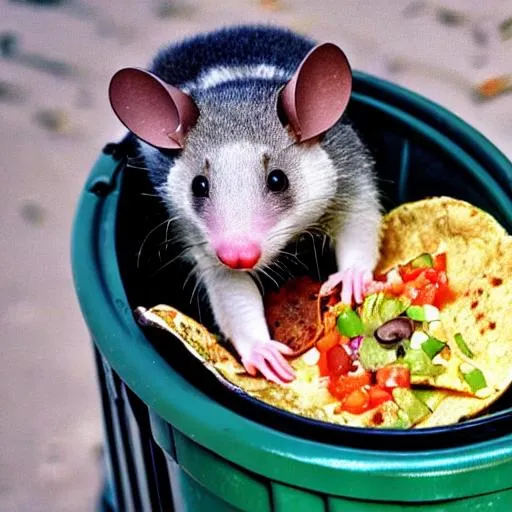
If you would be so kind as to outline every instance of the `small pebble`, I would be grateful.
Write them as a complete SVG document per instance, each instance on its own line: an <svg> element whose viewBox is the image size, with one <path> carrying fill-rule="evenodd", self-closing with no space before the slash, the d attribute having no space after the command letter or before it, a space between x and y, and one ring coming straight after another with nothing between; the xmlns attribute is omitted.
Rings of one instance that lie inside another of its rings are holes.
<svg viewBox="0 0 512 512"><path fill-rule="evenodd" d="M7 58L11 58L16 57L19 52L18 37L16 33L12 32L2 32L0 35L0 56Z"/></svg>
<svg viewBox="0 0 512 512"><path fill-rule="evenodd" d="M44 222L46 214L45 209L41 205L34 201L27 201L21 205L20 210L21 217L29 224L39 226L41 226Z"/></svg>
<svg viewBox="0 0 512 512"><path fill-rule="evenodd" d="M16 104L23 103L26 99L26 93L23 88L17 85L4 81L0 81L0 102L7 103L12 103Z"/></svg>
<svg viewBox="0 0 512 512"><path fill-rule="evenodd" d="M437 9L436 16L439 22L445 25L450 26L458 26L463 24L466 20L465 15L459 12L454 10L440 7L442 8Z"/></svg>
<svg viewBox="0 0 512 512"><path fill-rule="evenodd" d="M260 4L263 8L268 10L277 11L282 10L283 6L281 1L279 0L260 0Z"/></svg>
<svg viewBox="0 0 512 512"><path fill-rule="evenodd" d="M411 3L406 6L402 11L402 15L407 18L416 17L424 12L427 3L423 0L419 0Z"/></svg>
<svg viewBox="0 0 512 512"><path fill-rule="evenodd" d="M36 120L40 126L52 132L63 134L68 134L71 130L71 126L69 114L64 110L60 108L50 108L48 109L43 109L36 113Z"/></svg>
<svg viewBox="0 0 512 512"><path fill-rule="evenodd" d="M156 14L158 18L168 18L172 17L176 14L176 10L174 6L169 2L164 2L158 6L157 11L156 9Z"/></svg>
<svg viewBox="0 0 512 512"><path fill-rule="evenodd" d="M92 454L95 460L102 461L104 456L105 450L102 442L101 442L94 444L91 449Z"/></svg>
<svg viewBox="0 0 512 512"><path fill-rule="evenodd" d="M502 40L507 40L512 38L512 17L510 17L505 20L499 24L499 31L501 35Z"/></svg>
<svg viewBox="0 0 512 512"><path fill-rule="evenodd" d="M158 18L166 19L171 18L188 20L192 18L195 12L195 8L190 3L180 2L176 0L160 0L159 4L156 8L155 13Z"/></svg>
<svg viewBox="0 0 512 512"><path fill-rule="evenodd" d="M86 109L87 108L91 108L94 104L93 94L88 90L81 87L77 92L76 97L74 102L77 107Z"/></svg>

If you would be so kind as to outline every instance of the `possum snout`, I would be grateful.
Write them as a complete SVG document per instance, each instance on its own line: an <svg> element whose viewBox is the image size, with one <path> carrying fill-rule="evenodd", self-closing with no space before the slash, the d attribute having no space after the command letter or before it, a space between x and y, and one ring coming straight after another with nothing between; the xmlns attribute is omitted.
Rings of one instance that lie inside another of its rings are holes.
<svg viewBox="0 0 512 512"><path fill-rule="evenodd" d="M260 259L262 252L260 245L257 242L237 240L235 241L224 241L220 243L215 247L216 255L221 262L230 268L235 269L250 269L254 268Z"/></svg>

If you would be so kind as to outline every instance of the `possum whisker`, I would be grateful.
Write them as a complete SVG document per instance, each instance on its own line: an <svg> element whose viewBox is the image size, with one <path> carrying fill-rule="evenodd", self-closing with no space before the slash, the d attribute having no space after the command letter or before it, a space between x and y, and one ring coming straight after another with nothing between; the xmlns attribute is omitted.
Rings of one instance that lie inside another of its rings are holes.
<svg viewBox="0 0 512 512"><path fill-rule="evenodd" d="M293 225L290 227L278 230L270 236L269 235L268 242L276 238L283 238L287 239L292 238L299 236L305 232L304 228L299 228L301 227ZM324 228L319 222L308 225L309 230L321 235L325 234Z"/></svg>
<svg viewBox="0 0 512 512"><path fill-rule="evenodd" d="M278 283L264 268L260 268L259 271L265 275L272 281L274 282L277 288L279 288L279 284Z"/></svg>
<svg viewBox="0 0 512 512"><path fill-rule="evenodd" d="M276 261L272 264L276 266L288 275L293 278L294 276L292 272L283 264L277 261Z"/></svg>
<svg viewBox="0 0 512 512"><path fill-rule="evenodd" d="M155 231L165 224L170 222L174 222L180 218L176 215L175 217L168 219L167 219L160 223L158 225L151 229L142 242L137 255L137 268L141 267L140 266L140 260L142 253L143 249L149 238Z"/></svg>
<svg viewBox="0 0 512 512"><path fill-rule="evenodd" d="M165 237L164 244L163 244L159 246L158 255L161 262L161 249L163 245L166 245L166 247L168 243L171 243L171 240L169 238L169 228L171 223L171 219L169 219L167 223L165 233ZM175 238L175 236L173 240L177 239Z"/></svg>
<svg viewBox="0 0 512 512"><path fill-rule="evenodd" d="M169 245L174 243L178 240L180 240L180 235L178 234L176 234L174 235L160 243L155 246L155 249L158 249Z"/></svg>
<svg viewBox="0 0 512 512"><path fill-rule="evenodd" d="M258 271L251 270L250 269L248 273L249 273L251 277L253 277L260 292L261 293L263 294L264 290L264 287L260 277L257 272Z"/></svg>
<svg viewBox="0 0 512 512"><path fill-rule="evenodd" d="M140 195L143 196L148 197L152 197L156 198L161 199L160 195L156 194L147 193L143 192L141 192Z"/></svg>
<svg viewBox="0 0 512 512"><path fill-rule="evenodd" d="M126 166L128 168L136 169L138 170L149 171L150 169L151 168L135 165L131 163L127 163Z"/></svg>
<svg viewBox="0 0 512 512"><path fill-rule="evenodd" d="M190 304L192 304L193 299L194 295L201 285L202 287L203 285L201 279L197 279L194 287L192 291L192 292L190 300ZM197 296L199 301L199 293Z"/></svg>
<svg viewBox="0 0 512 512"><path fill-rule="evenodd" d="M196 282L192 291L190 300L190 304L192 303L194 295L201 287L205 288L204 287L203 279L201 275L198 275L196 281ZM200 269L201 273L204 274L213 269L217 266L215 265L210 265L209 267L203 268ZM190 276L197 266L197 263L188 275L187 280L191 277ZM199 301L199 293L197 296Z"/></svg>
<svg viewBox="0 0 512 512"><path fill-rule="evenodd" d="M194 274L198 268L199 263L200 262L196 261L188 273L187 276L184 281L182 287L183 291L185 289L189 281Z"/></svg>
<svg viewBox="0 0 512 512"><path fill-rule="evenodd" d="M147 171L149 170L148 168L135 165L127 163L126 167L129 168L134 169Z"/></svg>
<svg viewBox="0 0 512 512"><path fill-rule="evenodd" d="M326 245L327 245L328 241L328 235L324 233L323 237L322 246L322 254L324 254Z"/></svg>
<svg viewBox="0 0 512 512"><path fill-rule="evenodd" d="M195 261L187 275L186 279L184 281L182 288L183 290L187 286L188 282L194 274L198 269L204 274L217 266L213 264L203 268L199 268L200 261L199 260L196 255L196 261ZM191 249L201 245L206 244L206 242L202 242L191 247ZM199 274L198 276L198 280L200 278Z"/></svg>
<svg viewBox="0 0 512 512"><path fill-rule="evenodd" d="M283 280L284 278L284 277L279 271L278 273L277 269L273 267L276 265L276 262L272 262L272 264L266 265L263 266L270 272L273 272L276 277L277 275L277 278Z"/></svg>
<svg viewBox="0 0 512 512"><path fill-rule="evenodd" d="M282 257L287 257L291 259L293 261L295 261L301 265L304 269L308 270L308 268L303 261L301 261L297 255L289 252L287 251L281 250L278 252L284 256Z"/></svg>
<svg viewBox="0 0 512 512"><path fill-rule="evenodd" d="M149 276L153 277L167 267L177 260L183 257L186 253L190 252L195 248L202 245L204 245L208 242L201 242L199 243L187 246L173 258L158 268L154 273Z"/></svg>
<svg viewBox="0 0 512 512"><path fill-rule="evenodd" d="M317 276L319 280L321 279L321 275L319 265L318 257L315 243L315 239L313 233L308 230L307 230L303 232L311 237L312 245L315 261L316 266Z"/></svg>

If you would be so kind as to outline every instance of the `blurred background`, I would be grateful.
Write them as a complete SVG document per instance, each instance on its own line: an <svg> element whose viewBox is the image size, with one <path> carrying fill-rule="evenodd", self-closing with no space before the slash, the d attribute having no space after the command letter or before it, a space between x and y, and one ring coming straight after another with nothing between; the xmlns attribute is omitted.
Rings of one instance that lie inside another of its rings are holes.
<svg viewBox="0 0 512 512"><path fill-rule="evenodd" d="M96 157L106 142L118 140L124 131L110 109L107 98L108 80L119 67L146 65L158 48L169 41L227 24L245 22L272 22L323 40L332 40L344 49L354 67L392 81L420 93L448 108L484 134L512 159L512 0L501 0L169 0L0 0L0 343L0 511L93 511L101 480L102 429L98 394L89 337L76 301L71 278L69 255L71 225L79 193Z"/></svg>

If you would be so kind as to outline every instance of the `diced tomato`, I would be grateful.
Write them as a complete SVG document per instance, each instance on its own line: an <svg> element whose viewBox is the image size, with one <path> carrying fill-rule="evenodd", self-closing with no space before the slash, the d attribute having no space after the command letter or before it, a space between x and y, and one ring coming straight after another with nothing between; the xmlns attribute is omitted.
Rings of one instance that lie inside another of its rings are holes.
<svg viewBox="0 0 512 512"><path fill-rule="evenodd" d="M442 253L437 255L434 257L434 269L438 271L442 271L445 272L446 270L446 253Z"/></svg>
<svg viewBox="0 0 512 512"><path fill-rule="evenodd" d="M403 283L397 283L387 284L385 288L385 292L393 296L404 296L410 299L413 305L423 305L428 304L436 306L440 309L455 298L453 291L448 287L448 279L446 273L446 253L442 253L434 256L434 267L413 268L411 264L404 265L397 268L402 279Z"/></svg>
<svg viewBox="0 0 512 512"><path fill-rule="evenodd" d="M399 273L401 277L404 282L410 282L416 280L425 270L425 268L413 268L407 265L399 268Z"/></svg>
<svg viewBox="0 0 512 512"><path fill-rule="evenodd" d="M455 294L450 288L447 284L439 284L438 287L433 305L439 309L442 310L445 305L455 299Z"/></svg>
<svg viewBox="0 0 512 512"><path fill-rule="evenodd" d="M382 388L391 389L397 387L410 388L410 371L407 366L397 365L389 365L376 371L376 384Z"/></svg>
<svg viewBox="0 0 512 512"><path fill-rule="evenodd" d="M368 371L357 375L341 375L336 378L331 378L328 389L332 395L341 400L354 391L362 387L371 383L371 375Z"/></svg>
<svg viewBox="0 0 512 512"><path fill-rule="evenodd" d="M335 346L342 342L342 338L337 330L333 330L327 334L322 337L317 343L316 348L321 352L326 352Z"/></svg>
<svg viewBox="0 0 512 512"><path fill-rule="evenodd" d="M404 287L402 294L408 298L412 301L416 299L419 293L419 290L414 286L414 282L410 283L407 283Z"/></svg>
<svg viewBox="0 0 512 512"><path fill-rule="evenodd" d="M333 306L338 302L338 298L337 298L336 294L331 294L329 298L327 304L329 306Z"/></svg>
<svg viewBox="0 0 512 512"><path fill-rule="evenodd" d="M424 270L424 275L427 280L431 283L435 283L434 284L438 283L439 279L439 272L433 268L429 268Z"/></svg>
<svg viewBox="0 0 512 512"><path fill-rule="evenodd" d="M339 345L336 345L329 350L326 355L327 357L327 365L330 376L334 378L348 373L353 366L352 360L343 347Z"/></svg>
<svg viewBox="0 0 512 512"><path fill-rule="evenodd" d="M373 280L374 278L374 281L382 282L386 282L387 280L387 275L385 274L375 274Z"/></svg>
<svg viewBox="0 0 512 512"><path fill-rule="evenodd" d="M440 284L446 284L448 283L448 279L445 271L440 271L438 272L438 276L437 283Z"/></svg>
<svg viewBox="0 0 512 512"><path fill-rule="evenodd" d="M329 376L329 369L327 359L327 351L320 351L320 357L318 363L318 364L320 375L324 377Z"/></svg>
<svg viewBox="0 0 512 512"><path fill-rule="evenodd" d="M435 284L429 283L423 287L418 290L418 294L412 301L412 305L421 305L430 304L430 305L434 304L436 298L437 288Z"/></svg>
<svg viewBox="0 0 512 512"><path fill-rule="evenodd" d="M386 288L386 292L394 296L400 296L404 293L405 287L406 285L402 282L400 283L393 283L387 286Z"/></svg>
<svg viewBox="0 0 512 512"><path fill-rule="evenodd" d="M360 388L350 393L341 404L341 409L354 414L360 414L364 412L369 409L370 400L368 391L363 388Z"/></svg>
<svg viewBox="0 0 512 512"><path fill-rule="evenodd" d="M430 282L425 275L425 269L423 269L423 271L415 280L411 282L417 289L420 289L426 285L431 283Z"/></svg>
<svg viewBox="0 0 512 512"><path fill-rule="evenodd" d="M368 392L369 394L369 408L371 409L377 407L383 403L393 399L391 393L384 389L378 386L373 385L375 386L371 386Z"/></svg>

